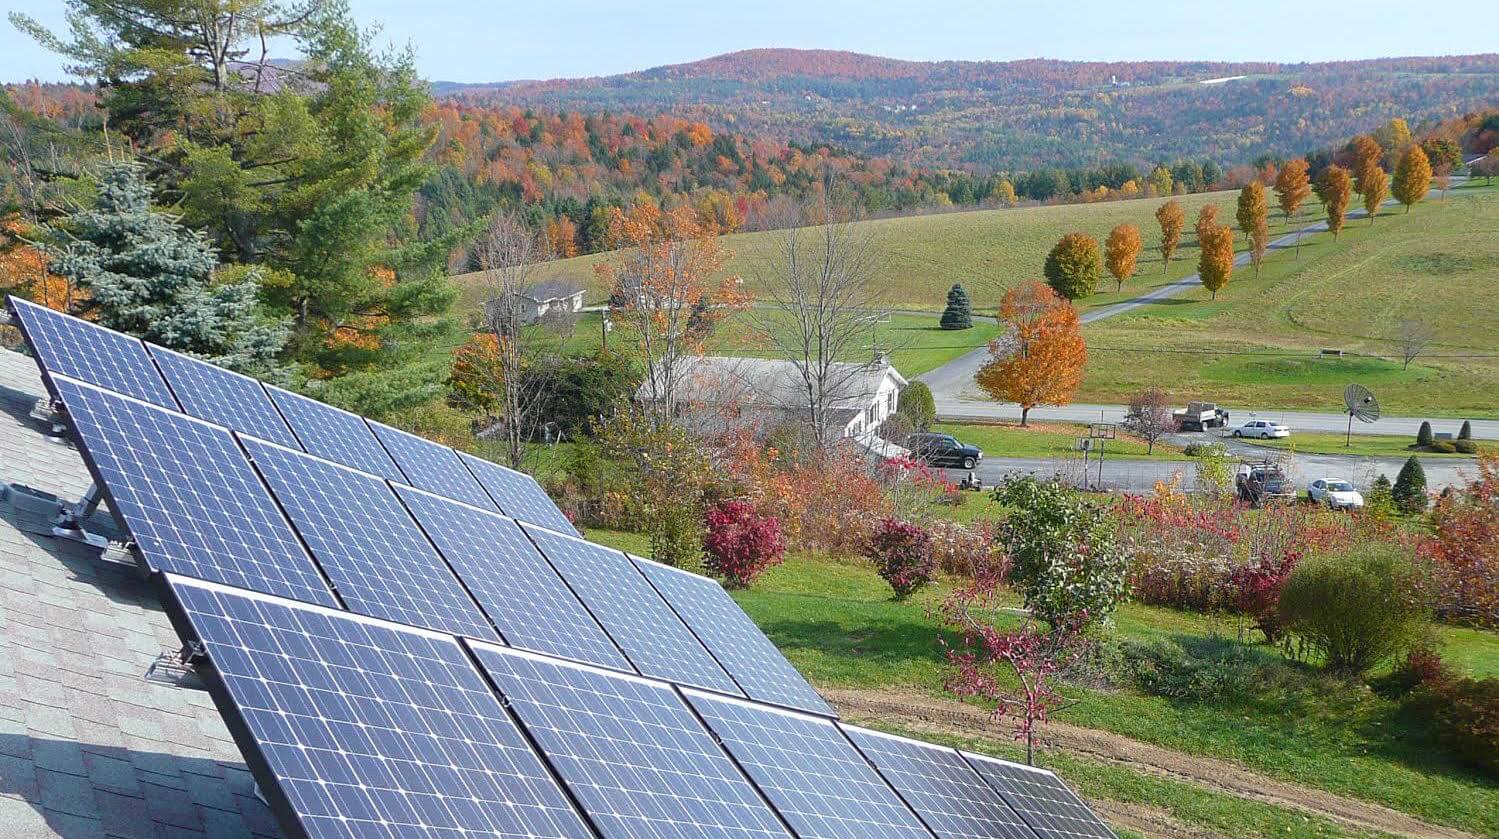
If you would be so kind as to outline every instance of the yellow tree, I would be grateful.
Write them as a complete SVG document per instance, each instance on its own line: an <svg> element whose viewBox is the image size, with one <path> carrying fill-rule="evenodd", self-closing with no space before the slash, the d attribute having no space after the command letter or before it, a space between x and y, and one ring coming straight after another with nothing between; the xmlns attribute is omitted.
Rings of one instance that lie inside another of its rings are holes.
<svg viewBox="0 0 1499 839"><path fill-rule="evenodd" d="M1395 198L1403 204L1407 213L1412 205L1424 199L1429 191L1432 178L1432 170L1428 156L1419 145L1411 145L1401 157L1395 171L1392 190Z"/></svg>
<svg viewBox="0 0 1499 839"><path fill-rule="evenodd" d="M1269 237L1267 220L1268 216L1268 205L1265 187L1259 180L1252 180L1242 189L1237 201L1236 218L1240 227L1250 242L1251 259L1257 274L1268 246Z"/></svg>
<svg viewBox="0 0 1499 839"><path fill-rule="evenodd" d="M975 376L976 383L994 399L1018 403L1022 409L1021 426L1027 425L1029 411L1039 405L1064 405L1070 402L1081 382L1087 354L1076 308L1042 282L1030 281L1009 290L1002 300L998 318L1007 328L1005 334L989 343L990 360Z"/></svg>
<svg viewBox="0 0 1499 839"><path fill-rule="evenodd" d="M1217 206L1212 204L1205 204L1200 209L1194 227L1200 249L1203 245L1204 234L1218 225L1218 219L1219 211Z"/></svg>
<svg viewBox="0 0 1499 839"><path fill-rule="evenodd" d="M1364 177L1362 195L1366 212L1372 225L1381 206L1389 194L1389 179L1382 168L1375 167Z"/></svg>
<svg viewBox="0 0 1499 839"><path fill-rule="evenodd" d="M628 211L613 210L607 239L621 252L614 262L602 263L594 270L613 290L610 300L610 318L631 328L647 370L646 388L652 420L659 425L671 417L677 384L690 358L701 354L704 340L720 320L745 307L749 301L740 290L740 277L728 276L715 281L730 257L710 227L705 226L691 207L682 206L666 212L651 203L639 203Z"/></svg>
<svg viewBox="0 0 1499 839"><path fill-rule="evenodd" d="M1006 178L1001 178L995 186L993 190L992 197L1002 206L1007 207L1014 206L1017 202L1017 195L1014 187L1010 180Z"/></svg>
<svg viewBox="0 0 1499 839"><path fill-rule="evenodd" d="M1278 171L1274 188L1277 194L1278 204L1288 225L1292 217L1296 215L1311 192L1311 188L1308 175L1309 165L1305 159L1298 158L1286 162ZM1296 238L1297 248L1297 256L1299 257L1300 232L1298 229Z"/></svg>
<svg viewBox="0 0 1499 839"><path fill-rule="evenodd" d="M1359 135L1352 140L1349 147L1349 156L1354 182L1354 191L1361 195L1366 194L1365 182L1373 175L1374 170L1379 169L1384 150L1374 138L1368 135Z"/></svg>
<svg viewBox="0 0 1499 839"><path fill-rule="evenodd" d="M1131 277L1135 272L1138 257L1142 249L1142 241L1140 231L1136 225L1127 223L1116 226L1110 233L1105 243L1105 264L1109 273L1116 279L1116 291L1121 290L1123 282Z"/></svg>
<svg viewBox="0 0 1499 839"><path fill-rule="evenodd" d="M1233 231L1227 226L1214 223L1200 232L1201 247L1198 270L1200 281L1212 294L1214 300L1218 292L1230 282L1234 267Z"/></svg>
<svg viewBox="0 0 1499 839"><path fill-rule="evenodd" d="M1326 210L1328 229L1336 239L1345 222L1347 209L1353 192L1351 175L1347 169L1337 165L1330 165L1323 173L1319 181L1318 194Z"/></svg>
<svg viewBox="0 0 1499 839"><path fill-rule="evenodd" d="M1155 214L1161 229L1162 236L1159 248L1163 258L1164 270L1169 271L1169 262L1180 243L1185 221L1185 213L1179 202L1174 199L1163 203L1157 210Z"/></svg>

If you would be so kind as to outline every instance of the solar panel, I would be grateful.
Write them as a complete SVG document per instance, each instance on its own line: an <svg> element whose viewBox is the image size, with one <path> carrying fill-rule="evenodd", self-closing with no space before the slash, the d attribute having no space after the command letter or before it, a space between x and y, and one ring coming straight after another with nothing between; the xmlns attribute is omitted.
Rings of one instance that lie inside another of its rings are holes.
<svg viewBox="0 0 1499 839"><path fill-rule="evenodd" d="M302 448L259 381L186 355L147 343L147 347L184 409L189 414L253 436L293 448Z"/></svg>
<svg viewBox="0 0 1499 839"><path fill-rule="evenodd" d="M212 665L209 682L287 836L336 837L587 837L591 832L455 639L444 635L170 576L168 581L179 631L201 642Z"/></svg>
<svg viewBox="0 0 1499 839"><path fill-rule="evenodd" d="M1037 839L1035 835L1020 818L954 749L843 724L842 729L864 755L938 836L962 839Z"/></svg>
<svg viewBox="0 0 1499 839"><path fill-rule="evenodd" d="M499 630L508 645L634 672L629 662L513 520L416 489L396 485L398 495Z"/></svg>
<svg viewBox="0 0 1499 839"><path fill-rule="evenodd" d="M52 381L99 481L109 495L112 505L149 567L331 606L338 604L281 512L228 431L205 422L58 375Z"/></svg>
<svg viewBox="0 0 1499 839"><path fill-rule="evenodd" d="M551 500L537 482L530 476L465 453L460 453L460 457L502 511L510 517L572 535L581 535Z"/></svg>
<svg viewBox="0 0 1499 839"><path fill-rule="evenodd" d="M459 459L457 454L453 449L375 421L368 421L369 426L411 485L485 509L499 510L482 487Z"/></svg>
<svg viewBox="0 0 1499 839"><path fill-rule="evenodd" d="M998 791L1008 805L1043 839L1068 839L1072 837L1091 837L1095 839L1117 839L1115 835L1060 778L1050 772L981 755L964 752L963 756L986 781Z"/></svg>
<svg viewBox="0 0 1499 839"><path fill-rule="evenodd" d="M468 646L582 808L604 836L637 839L718 836L789 836L784 826L669 685L581 665L545 659L535 655L473 642Z"/></svg>
<svg viewBox="0 0 1499 839"><path fill-rule="evenodd" d="M838 715L788 661L716 581L647 560L634 558L635 564L750 698L829 716Z"/></svg>
<svg viewBox="0 0 1499 839"><path fill-rule="evenodd" d="M250 437L241 440L277 498L348 608L359 613L424 627L490 639L499 637L385 482L379 478Z"/></svg>
<svg viewBox="0 0 1499 839"><path fill-rule="evenodd" d="M712 730L800 837L838 839L845 837L931 837L931 833L829 719L686 689L682 692Z"/></svg>
<svg viewBox="0 0 1499 839"><path fill-rule="evenodd" d="M368 473L404 482L405 477L387 454L362 417L274 386L266 385L266 389L307 452Z"/></svg>
<svg viewBox="0 0 1499 839"><path fill-rule="evenodd" d="M742 692L622 552L532 526L524 526L528 534L640 672L646 675L742 696Z"/></svg>
<svg viewBox="0 0 1499 839"><path fill-rule="evenodd" d="M140 340L135 338L12 296L9 301L25 337L48 376L62 374L160 406L176 410L178 405Z"/></svg>

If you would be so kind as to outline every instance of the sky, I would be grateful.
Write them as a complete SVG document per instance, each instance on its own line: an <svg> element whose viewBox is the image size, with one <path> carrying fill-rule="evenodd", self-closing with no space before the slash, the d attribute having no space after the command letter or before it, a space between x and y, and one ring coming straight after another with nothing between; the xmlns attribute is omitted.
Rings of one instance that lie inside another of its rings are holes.
<svg viewBox="0 0 1499 839"><path fill-rule="evenodd" d="M766 47L842 49L913 60L1005 60L1040 57L1076 60L1261 60L1290 62L1493 52L1497 44L1491 26L1461 26L1461 15L1436 16L1426 4L1384 0L1350 3L1262 0L1255 2L1164 2L1160 0L1054 0L1050 2L953 2L945 0L757 0L727 3L722 0L567 0L563 2L499 0L349 0L358 21L381 26L381 43L415 47L422 74L433 80L472 82L606 75L690 61L740 49ZM0 19L0 81L65 79L62 62ZM24 11L58 30L63 22L64 0L0 0L0 11Z"/></svg>

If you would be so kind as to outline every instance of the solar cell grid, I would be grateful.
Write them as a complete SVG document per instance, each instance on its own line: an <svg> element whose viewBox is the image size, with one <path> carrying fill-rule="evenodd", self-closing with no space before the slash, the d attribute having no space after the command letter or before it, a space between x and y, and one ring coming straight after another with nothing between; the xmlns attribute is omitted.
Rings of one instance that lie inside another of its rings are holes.
<svg viewBox="0 0 1499 839"><path fill-rule="evenodd" d="M512 519L398 484L397 493L510 645L632 672L630 663Z"/></svg>
<svg viewBox="0 0 1499 839"><path fill-rule="evenodd" d="M148 349L186 412L192 415L253 436L293 448L301 447L259 381L243 375L165 348L147 344Z"/></svg>
<svg viewBox="0 0 1499 839"><path fill-rule="evenodd" d="M743 694L727 674L650 585L623 552L532 526L523 526L532 539L640 672L654 677L738 695Z"/></svg>
<svg viewBox="0 0 1499 839"><path fill-rule="evenodd" d="M576 536L581 535L532 477L465 453L460 453L460 457L503 513L513 518Z"/></svg>
<svg viewBox="0 0 1499 839"><path fill-rule="evenodd" d="M266 384L266 389L307 452L368 473L404 482L405 477L383 448L362 417L309 398Z"/></svg>
<svg viewBox="0 0 1499 839"><path fill-rule="evenodd" d="M1020 818L954 749L843 724L843 730L865 756L939 837L963 839L1036 839L1035 835Z"/></svg>
<svg viewBox="0 0 1499 839"><path fill-rule="evenodd" d="M1075 837L1088 837L1092 839L1116 839L1115 835L1066 784L1050 772L967 752L962 754L985 780L999 792L1006 802L1043 839L1071 839Z"/></svg>
<svg viewBox="0 0 1499 839"><path fill-rule="evenodd" d="M288 834L346 838L376 836L445 839L462 835L512 837L586 837L592 834L458 643L449 636L173 577L168 580L180 617L202 643L228 701L253 742L245 751L263 789L270 793Z"/></svg>
<svg viewBox="0 0 1499 839"><path fill-rule="evenodd" d="M835 712L788 661L718 583L708 578L639 558L632 558L636 565L748 696L755 699L828 716L837 716Z"/></svg>
<svg viewBox="0 0 1499 839"><path fill-rule="evenodd" d="M53 381L82 445L119 515L149 567L326 605L338 603L229 431L210 424L58 375Z"/></svg>
<svg viewBox="0 0 1499 839"><path fill-rule="evenodd" d="M290 519L350 610L407 624L489 639L497 638L494 630L385 482L378 478L301 453L251 438L241 440Z"/></svg>
<svg viewBox="0 0 1499 839"><path fill-rule="evenodd" d="M460 460L453 449L375 421L368 421L369 426L411 485L485 509L498 509L481 486Z"/></svg>
<svg viewBox="0 0 1499 839"><path fill-rule="evenodd" d="M9 300L27 340L48 375L61 374L176 411L178 405L142 343L138 339L12 296Z"/></svg>
<svg viewBox="0 0 1499 839"><path fill-rule="evenodd" d="M542 658L531 654L470 642L470 648L570 791L604 836L637 839L716 836L747 837L788 836L784 826L669 685L636 677Z"/></svg>
<svg viewBox="0 0 1499 839"><path fill-rule="evenodd" d="M684 695L800 837L835 839L846 837L929 837L933 835L830 720L684 688Z"/></svg>

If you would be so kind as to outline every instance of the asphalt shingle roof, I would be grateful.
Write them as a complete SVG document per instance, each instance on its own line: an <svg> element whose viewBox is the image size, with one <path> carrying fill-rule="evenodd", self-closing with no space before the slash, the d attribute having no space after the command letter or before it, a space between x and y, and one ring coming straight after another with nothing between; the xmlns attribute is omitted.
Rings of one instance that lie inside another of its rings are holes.
<svg viewBox="0 0 1499 839"><path fill-rule="evenodd" d="M37 837L265 837L281 835L269 810L255 795L253 781L208 694L202 690L145 675L158 655L181 645L152 591L133 568L101 559L98 551L44 534L49 522L0 501L0 834L10 839ZM0 349L0 483L18 483L74 500L91 484L85 465L72 445L48 435L48 425L32 413L46 392L32 359Z"/></svg>

